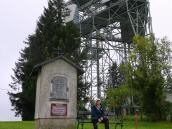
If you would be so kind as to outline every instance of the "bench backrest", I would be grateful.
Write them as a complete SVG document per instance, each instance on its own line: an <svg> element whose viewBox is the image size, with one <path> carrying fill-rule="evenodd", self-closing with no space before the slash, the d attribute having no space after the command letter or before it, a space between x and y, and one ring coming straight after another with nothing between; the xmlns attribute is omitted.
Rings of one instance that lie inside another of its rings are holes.
<svg viewBox="0 0 172 129"><path fill-rule="evenodd" d="M114 118L117 119L122 119L123 117L121 113L118 113L105 111L104 114L105 116L109 116ZM83 118L81 119L87 118L91 118L91 114L92 115L90 111L78 111L78 115L77 113L78 118Z"/></svg>

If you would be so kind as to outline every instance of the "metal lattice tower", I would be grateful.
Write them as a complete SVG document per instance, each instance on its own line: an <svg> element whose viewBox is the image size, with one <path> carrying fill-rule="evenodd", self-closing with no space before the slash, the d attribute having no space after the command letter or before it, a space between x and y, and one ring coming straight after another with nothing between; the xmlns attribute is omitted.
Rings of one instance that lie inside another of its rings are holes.
<svg viewBox="0 0 172 129"><path fill-rule="evenodd" d="M100 98L104 97L105 90L108 86L109 71L108 71L113 62L119 63L126 60L128 57L129 52L132 47L132 40L133 36L138 35L146 36L151 34L152 32L151 19L149 7L149 0L71 0L71 2L77 5L79 12L79 21L80 31L82 42L82 52L86 53L87 59L84 66L85 74L85 80L91 84L90 93L92 99L97 97Z"/></svg>

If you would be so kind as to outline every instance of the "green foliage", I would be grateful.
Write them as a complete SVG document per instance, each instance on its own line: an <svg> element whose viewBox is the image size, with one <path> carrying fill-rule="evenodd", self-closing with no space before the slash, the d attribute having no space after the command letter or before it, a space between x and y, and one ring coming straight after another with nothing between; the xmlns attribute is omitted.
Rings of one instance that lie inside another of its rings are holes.
<svg viewBox="0 0 172 129"><path fill-rule="evenodd" d="M65 15L64 11L66 10L63 0L50 0L48 4L48 8L45 8L43 13L39 19L36 30L32 35L29 35L27 41L25 42L26 46L20 53L21 56L15 65L14 72L14 76L12 76L13 82L9 86L14 90L11 92L9 92L11 103L14 108L13 109L17 115L21 115L22 120L34 120L35 105L36 83L37 77L37 73L33 69L34 66L46 60L53 58L62 54L66 57L74 62L79 66L82 59L79 55L78 51L80 46L79 32L76 26L72 22L65 25L64 22ZM86 89L84 86L86 85L82 81L82 75L78 73L78 91L83 91L84 93ZM85 99L86 94L80 94L79 99ZM79 40L74 40L77 38Z"/></svg>
<svg viewBox="0 0 172 129"><path fill-rule="evenodd" d="M166 100L163 104L163 108L161 108L162 112L163 112L162 117L165 121L165 119L172 122L172 103L167 101Z"/></svg>
<svg viewBox="0 0 172 129"><path fill-rule="evenodd" d="M109 72L110 76L108 82L109 80L109 87L117 88L118 87L123 83L124 79L123 73L122 72L119 65L119 68L117 64L115 61L109 69Z"/></svg>
<svg viewBox="0 0 172 129"><path fill-rule="evenodd" d="M127 101L126 101L127 99L130 95L129 88L126 86L121 86L117 88L112 88L108 89L107 94L107 102L109 105L110 109L114 109L115 107L119 107L123 105L126 105Z"/></svg>
<svg viewBox="0 0 172 129"><path fill-rule="evenodd" d="M162 40L160 43L158 40L154 42L153 38L145 38L140 36L136 36L133 41L134 43L134 48L131 52L131 55L128 61L124 66L125 67L125 71L126 83L130 89L134 89L138 91L141 104L143 108L144 113L152 120L157 120L164 119L165 98L165 89L166 77L169 70L170 72L169 51L169 42L166 40Z"/></svg>
<svg viewBox="0 0 172 129"><path fill-rule="evenodd" d="M77 109L82 111L86 110L86 104L89 100L88 93L88 91L90 87L89 83L83 83L83 81L81 80L83 80L81 76L79 76L77 80L78 82L77 97Z"/></svg>

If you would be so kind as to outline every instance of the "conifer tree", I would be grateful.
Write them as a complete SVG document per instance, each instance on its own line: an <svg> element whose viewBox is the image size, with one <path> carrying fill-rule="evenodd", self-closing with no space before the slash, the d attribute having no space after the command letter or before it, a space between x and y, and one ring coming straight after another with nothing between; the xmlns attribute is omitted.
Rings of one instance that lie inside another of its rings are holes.
<svg viewBox="0 0 172 129"><path fill-rule="evenodd" d="M119 88L117 87L121 86L122 82L123 84L124 78L124 77L121 70L120 69L120 65L119 67L115 61L109 69L109 77L108 82L109 80L109 86L112 88Z"/></svg>
<svg viewBox="0 0 172 129"><path fill-rule="evenodd" d="M20 53L20 57L16 63L14 70L13 68L14 74L12 77L13 80L10 86L14 91L9 93L10 100L16 115L21 115L22 120L34 120L35 103L36 83L37 78L37 74L33 73L33 67L38 64L44 61L55 57L63 53L63 55L80 65L81 58L79 58L78 49L79 51L80 43L79 36L79 32L76 26L71 22L64 25L65 14L66 8L63 0L50 0L48 4L48 8L44 8L44 13L40 16L35 32L31 35L29 35L27 41L25 42L26 46ZM79 84L83 84L77 87L79 88L84 88L83 82ZM78 75L80 79L82 75ZM78 81L82 82L81 78L80 80ZM85 96L80 96L83 97Z"/></svg>

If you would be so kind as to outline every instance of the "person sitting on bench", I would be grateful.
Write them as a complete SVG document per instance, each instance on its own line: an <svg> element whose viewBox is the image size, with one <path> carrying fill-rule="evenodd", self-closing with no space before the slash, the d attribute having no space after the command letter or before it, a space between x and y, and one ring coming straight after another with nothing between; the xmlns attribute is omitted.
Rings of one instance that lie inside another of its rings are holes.
<svg viewBox="0 0 172 129"><path fill-rule="evenodd" d="M107 117L105 115L104 117L104 112L102 108L100 99L97 99L96 102L95 106L92 107L91 112L92 116L92 120L94 128L94 129L98 129L98 125L97 127L98 123L104 123L105 125L105 129L109 129L109 121Z"/></svg>

